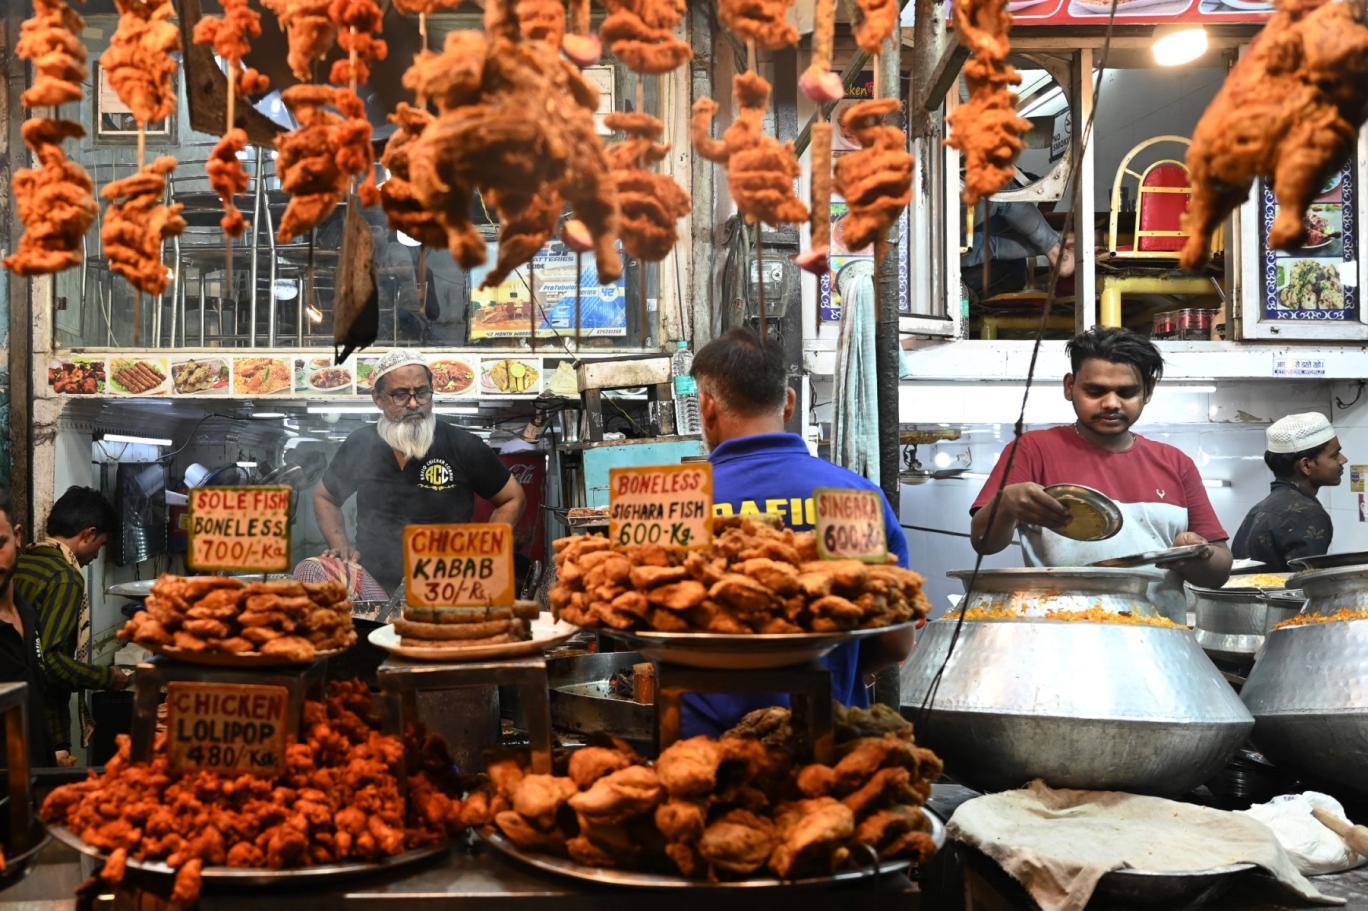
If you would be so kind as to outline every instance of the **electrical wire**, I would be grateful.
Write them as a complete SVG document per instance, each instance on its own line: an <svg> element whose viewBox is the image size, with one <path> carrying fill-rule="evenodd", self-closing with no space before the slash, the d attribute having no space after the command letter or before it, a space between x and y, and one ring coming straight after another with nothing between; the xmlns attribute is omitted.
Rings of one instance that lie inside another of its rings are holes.
<svg viewBox="0 0 1368 911"><path fill-rule="evenodd" d="M990 501L987 527L990 531L996 524L1002 500L1002 493L1010 476L1024 431L1025 414L1050 313L1055 302L1060 267L1065 258L1061 254L1051 265L1038 325L1036 329L1018 416L1014 424L1013 440L1008 449L1004 468ZM1092 105L1080 139L1078 153L1071 161L1064 185L1075 187L1075 204L1066 212L1061 237L1066 240L1073 234L1076 249L1077 239L1073 226L1080 196L1075 180L1078 166L1084 160L1092 137L1112 42L1119 0L1111 0L1092 95ZM929 721L944 674L954 654L985 556L979 552L965 588L965 595L958 613L945 657L934 675L918 710L919 724L925 725Z"/></svg>

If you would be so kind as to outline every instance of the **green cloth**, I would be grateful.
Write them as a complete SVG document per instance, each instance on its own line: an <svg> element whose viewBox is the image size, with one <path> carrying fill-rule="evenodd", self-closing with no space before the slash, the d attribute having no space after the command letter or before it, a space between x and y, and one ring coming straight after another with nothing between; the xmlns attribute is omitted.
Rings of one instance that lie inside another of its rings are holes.
<svg viewBox="0 0 1368 911"><path fill-rule="evenodd" d="M46 687L46 712L55 750L71 749L70 697L74 691L111 689L113 685L113 668L98 667L76 659L82 611L85 597L85 581L82 573L70 564L57 547L40 545L28 549L19 557L14 580L18 593L32 606L38 617L42 666Z"/></svg>

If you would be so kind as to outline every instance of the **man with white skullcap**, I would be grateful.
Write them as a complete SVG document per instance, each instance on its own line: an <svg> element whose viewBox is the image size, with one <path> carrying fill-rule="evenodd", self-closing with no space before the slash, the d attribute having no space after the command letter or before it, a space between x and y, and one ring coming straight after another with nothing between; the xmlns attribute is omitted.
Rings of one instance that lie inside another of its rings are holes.
<svg viewBox="0 0 1368 911"><path fill-rule="evenodd" d="M1279 572L1289 570L1288 561L1300 557L1324 555L1329 549L1333 532L1332 519L1316 497L1320 487L1340 485L1346 460L1334 430L1327 418L1317 412L1286 416L1267 429L1264 460L1274 475L1270 494L1249 512L1234 538L1233 551L1237 558L1256 560Z"/></svg>
<svg viewBox="0 0 1368 911"><path fill-rule="evenodd" d="M472 433L436 419L433 410L433 376L421 353L397 349L382 357L371 375L372 399L381 412L378 422L353 432L343 443L315 489L314 502L318 524L332 554L361 565L390 593L403 581L403 527L412 524L464 523L471 520L477 495L495 506L489 521L517 525L527 502L522 487L494 452ZM341 506L353 495L357 496L357 539L354 547L348 537Z"/></svg>

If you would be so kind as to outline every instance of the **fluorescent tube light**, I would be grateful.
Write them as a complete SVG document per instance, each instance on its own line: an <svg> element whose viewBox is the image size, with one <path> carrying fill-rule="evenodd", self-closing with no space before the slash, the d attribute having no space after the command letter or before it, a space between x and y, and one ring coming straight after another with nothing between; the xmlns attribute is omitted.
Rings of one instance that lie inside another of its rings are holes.
<svg viewBox="0 0 1368 911"><path fill-rule="evenodd" d="M170 439L117 434L105 434L99 438L108 443L122 443L138 445L145 445L163 447L171 447L175 442Z"/></svg>

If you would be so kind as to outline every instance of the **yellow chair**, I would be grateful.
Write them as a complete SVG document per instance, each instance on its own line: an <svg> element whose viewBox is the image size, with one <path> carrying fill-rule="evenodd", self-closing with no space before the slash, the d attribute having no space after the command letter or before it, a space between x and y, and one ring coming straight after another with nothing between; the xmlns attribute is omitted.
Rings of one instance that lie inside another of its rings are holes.
<svg viewBox="0 0 1368 911"><path fill-rule="evenodd" d="M1108 259L1099 265L1110 271L1099 272L1100 302L1099 322L1105 326L1122 326L1122 306L1125 295L1174 295L1222 298L1215 277L1185 273L1178 270L1178 255L1188 236L1180 223L1193 193L1186 164L1176 159L1161 159L1147 166L1142 173L1130 165L1145 150L1162 143L1172 143L1187 148L1191 140L1178 135L1162 135L1141 142L1129 151L1118 168L1111 195L1108 241ZM1120 231L1122 189L1128 178L1134 178L1136 185L1136 201L1131 233L1132 243L1123 245ZM1218 229L1213 236L1212 251L1219 251L1223 233Z"/></svg>

